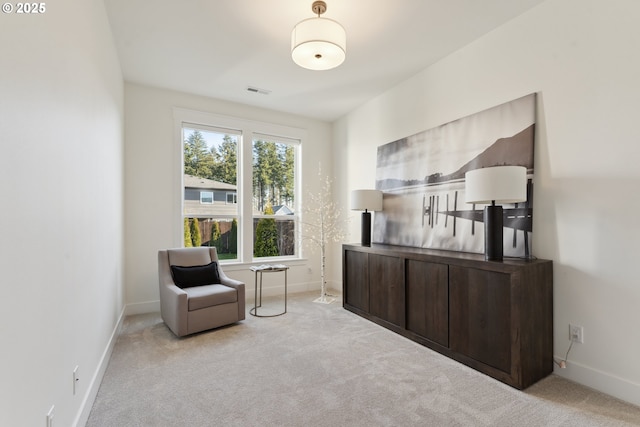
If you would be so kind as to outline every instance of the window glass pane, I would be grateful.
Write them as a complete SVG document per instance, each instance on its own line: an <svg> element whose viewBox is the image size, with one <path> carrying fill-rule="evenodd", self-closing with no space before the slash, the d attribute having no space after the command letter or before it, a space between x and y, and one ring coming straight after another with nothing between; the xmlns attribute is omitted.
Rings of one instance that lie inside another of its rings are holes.
<svg viewBox="0 0 640 427"><path fill-rule="evenodd" d="M297 144L277 138L261 135L253 139L253 191L254 241L254 258L296 255L295 235L296 227L295 196Z"/></svg>
<svg viewBox="0 0 640 427"><path fill-rule="evenodd" d="M200 194L200 203L207 204L212 204L213 202L213 192L205 191L201 191Z"/></svg>
<svg viewBox="0 0 640 427"><path fill-rule="evenodd" d="M237 154L240 135L232 131L185 124L183 128L183 181L184 187L183 210L185 246L217 246L220 259L237 259L238 247L238 208L236 203L238 190L237 183ZM229 203L230 199L235 203Z"/></svg>

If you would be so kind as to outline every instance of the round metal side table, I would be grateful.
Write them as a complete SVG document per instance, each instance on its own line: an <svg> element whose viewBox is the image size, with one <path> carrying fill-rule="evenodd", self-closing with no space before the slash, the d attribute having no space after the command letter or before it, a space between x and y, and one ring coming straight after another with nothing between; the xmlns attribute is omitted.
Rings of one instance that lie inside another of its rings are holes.
<svg viewBox="0 0 640 427"><path fill-rule="evenodd" d="M250 268L255 273L254 288L254 307L250 309L249 313L256 317L274 317L284 315L287 311L287 271L290 267L280 264L275 265L266 265L254 266ZM284 283L285 287L284 296L284 311L276 314L264 315L259 314L257 309L262 307L262 293L263 273L274 273L276 272L284 272Z"/></svg>

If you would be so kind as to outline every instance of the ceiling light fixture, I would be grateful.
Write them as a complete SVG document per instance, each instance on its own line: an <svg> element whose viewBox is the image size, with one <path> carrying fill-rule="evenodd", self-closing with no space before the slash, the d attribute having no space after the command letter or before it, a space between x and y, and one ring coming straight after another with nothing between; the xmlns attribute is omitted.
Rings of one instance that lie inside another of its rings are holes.
<svg viewBox="0 0 640 427"><path fill-rule="evenodd" d="M317 17L306 19L298 23L294 28L291 35L291 54L294 62L304 68L314 70L328 70L338 66L344 62L346 55L346 33L343 27L336 21L319 16L327 11L327 7L325 1L314 1L312 5L312 11L317 14Z"/></svg>

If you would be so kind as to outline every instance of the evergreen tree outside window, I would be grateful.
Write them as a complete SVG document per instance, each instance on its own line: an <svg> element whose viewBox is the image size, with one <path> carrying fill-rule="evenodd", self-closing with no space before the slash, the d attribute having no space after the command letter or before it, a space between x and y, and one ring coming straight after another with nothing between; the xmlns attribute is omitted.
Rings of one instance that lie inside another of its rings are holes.
<svg viewBox="0 0 640 427"><path fill-rule="evenodd" d="M220 228L220 224L218 221L214 221L211 231L210 245L208 246L216 247L218 253L222 253L224 249L222 237Z"/></svg>
<svg viewBox="0 0 640 427"><path fill-rule="evenodd" d="M278 232L276 222L274 218L263 217L257 221L256 230L256 236L254 248L254 257L271 257L279 255L278 240ZM273 210L270 205L265 208L265 215L273 215Z"/></svg>
<svg viewBox="0 0 640 427"><path fill-rule="evenodd" d="M183 223L184 236L184 240L183 243L184 247L193 247L191 233L190 222L188 218L184 218Z"/></svg>
<svg viewBox="0 0 640 427"><path fill-rule="evenodd" d="M190 232L192 241L192 245L193 247L197 247L201 246L202 239L201 238L201 232L200 230L198 218L193 218L190 222Z"/></svg>

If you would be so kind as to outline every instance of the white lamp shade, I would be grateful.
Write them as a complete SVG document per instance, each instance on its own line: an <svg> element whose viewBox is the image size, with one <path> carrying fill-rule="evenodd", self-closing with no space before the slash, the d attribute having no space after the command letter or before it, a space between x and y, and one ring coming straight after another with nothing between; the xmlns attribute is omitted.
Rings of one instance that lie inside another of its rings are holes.
<svg viewBox="0 0 640 427"><path fill-rule="evenodd" d="M313 70L327 70L338 66L345 60L346 54L346 33L343 27L337 22L330 19L318 17L314 17L299 22L294 28L291 35L291 53L293 61L301 67Z"/></svg>
<svg viewBox="0 0 640 427"><path fill-rule="evenodd" d="M497 166L493 167L483 168L470 171L465 174L465 195L466 203L490 203L494 201L497 203L517 203L527 201L527 185L526 168L521 166Z"/></svg>
<svg viewBox="0 0 640 427"><path fill-rule="evenodd" d="M381 211L383 206L383 195L382 191L376 190L354 190L351 194L351 210L360 210L377 211Z"/></svg>

